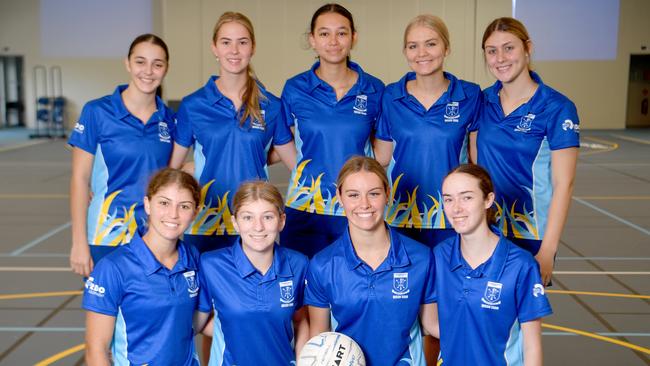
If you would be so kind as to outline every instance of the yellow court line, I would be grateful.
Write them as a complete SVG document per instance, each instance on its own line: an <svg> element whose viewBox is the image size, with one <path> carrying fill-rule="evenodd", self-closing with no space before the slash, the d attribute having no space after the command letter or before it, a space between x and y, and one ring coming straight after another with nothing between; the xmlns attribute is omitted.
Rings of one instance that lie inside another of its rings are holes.
<svg viewBox="0 0 650 366"><path fill-rule="evenodd" d="M52 364L62 359L85 349L85 343L70 348L54 355L47 358L35 364L34 366L47 366Z"/></svg>
<svg viewBox="0 0 650 366"><path fill-rule="evenodd" d="M68 199L70 195L66 194L0 194L0 199Z"/></svg>
<svg viewBox="0 0 650 366"><path fill-rule="evenodd" d="M620 139L629 141L643 144L650 145L650 141L636 138L632 137L625 136L617 134L610 134L610 135Z"/></svg>
<svg viewBox="0 0 650 366"><path fill-rule="evenodd" d="M73 291L68 291L50 292L32 293L14 294L0 295L0 300L4 300L23 299L32 298L53 297L62 296L77 295L81 295L83 291L77 290Z"/></svg>
<svg viewBox="0 0 650 366"><path fill-rule="evenodd" d="M548 289L544 292L554 294L567 294L584 295L595 296L612 297L629 298L646 299L650 299L650 295L623 294L619 293L592 292L582 291L577 291L555 290Z"/></svg>
<svg viewBox="0 0 650 366"><path fill-rule="evenodd" d="M627 342L589 332L584 331L580 330L546 323L542 323L542 327L576 334L592 338L611 343L625 347L634 350L647 354L650 354L650 349L646 348Z"/></svg>
<svg viewBox="0 0 650 366"><path fill-rule="evenodd" d="M577 198L585 200L650 200L650 196L574 196Z"/></svg>

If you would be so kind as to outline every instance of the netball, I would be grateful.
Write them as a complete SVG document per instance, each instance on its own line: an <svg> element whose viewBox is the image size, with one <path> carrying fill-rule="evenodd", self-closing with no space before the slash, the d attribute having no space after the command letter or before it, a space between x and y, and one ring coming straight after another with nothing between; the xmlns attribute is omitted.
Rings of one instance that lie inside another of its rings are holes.
<svg viewBox="0 0 650 366"><path fill-rule="evenodd" d="M334 332L324 332L310 339L301 351L297 364L299 366L359 366L366 366L365 357L359 345L351 338L343 334Z"/></svg>

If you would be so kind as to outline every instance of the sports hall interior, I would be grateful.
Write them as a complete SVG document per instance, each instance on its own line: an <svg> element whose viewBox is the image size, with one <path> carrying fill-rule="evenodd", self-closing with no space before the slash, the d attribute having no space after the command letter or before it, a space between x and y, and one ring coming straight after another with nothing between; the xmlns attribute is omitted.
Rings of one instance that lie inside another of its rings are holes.
<svg viewBox="0 0 650 366"><path fill-rule="evenodd" d="M519 14L529 27L534 45L533 66L545 82L563 93L576 104L580 118L581 146L570 212L557 255L552 287L547 290L555 314L543 320L544 362L549 365L650 365L650 117L647 112L650 84L650 0L548 0L544 9L536 11L534 0L347 0L339 2L353 13L359 37L351 56L368 72L391 84L409 70L402 54L403 28L417 14L430 13L443 17L451 33L451 53L446 59L445 70L486 87L494 82L484 64L480 43L484 27L494 18ZM116 85L129 81L123 62L130 41L139 33L153 32L161 36L170 48L170 68L164 83L164 98L172 105L201 86L218 68L210 49L212 27L220 14L230 9L248 15L255 27L257 45L252 63L259 78L270 92L279 95L286 79L309 68L316 59L305 38L311 13L326 1L304 0L119 0L107 2L80 0L0 0L0 75L17 66L20 79L19 103L4 103L0 123L0 365L83 365L84 313L81 307L82 279L70 272L68 258L71 241L69 208L70 152L63 137L74 125L85 102L112 92ZM38 122L38 97L60 91L65 98L62 130ZM272 182L285 191L289 174L283 166L270 167ZM584 46L597 54L588 56L572 53ZM553 37L565 47L553 56ZM573 30L587 36L578 41L571 39ZM605 11L609 21L603 23L596 12ZM537 44L535 38L552 40ZM537 52L545 56L536 60Z"/></svg>

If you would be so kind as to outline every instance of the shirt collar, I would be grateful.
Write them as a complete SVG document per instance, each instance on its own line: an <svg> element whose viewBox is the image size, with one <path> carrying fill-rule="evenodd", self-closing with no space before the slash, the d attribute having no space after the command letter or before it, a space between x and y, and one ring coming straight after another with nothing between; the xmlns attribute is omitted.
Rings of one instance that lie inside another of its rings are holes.
<svg viewBox="0 0 650 366"><path fill-rule="evenodd" d="M376 91L372 83L368 79L362 68L357 64L351 61L348 61L348 67L357 73L358 77L356 82L350 90L355 90L356 94L371 93ZM318 87L322 86L327 89L331 89L331 86L317 76L316 69L320 66L320 62L316 61L312 66L308 74L308 88L311 92Z"/></svg>
<svg viewBox="0 0 650 366"><path fill-rule="evenodd" d="M128 84L124 84L117 86L114 92L111 96L111 101L114 111L116 115L119 119L123 119L131 114L126 107L121 96L122 92L123 92L128 88ZM158 113L164 110L165 107L164 102L157 94L155 98L156 102L156 111L154 114ZM147 121L143 121L146 123Z"/></svg>
<svg viewBox="0 0 650 366"><path fill-rule="evenodd" d="M390 238L390 246L387 258L377 269L376 271L390 270L394 267L404 267L410 265L410 260L402 242L401 237L389 226L387 226ZM340 239L343 245L346 262L350 270L354 270L364 262L359 258L354 249L349 232L349 227Z"/></svg>
<svg viewBox="0 0 650 366"><path fill-rule="evenodd" d="M111 100L114 112L119 119L122 119L130 114L125 105L120 94L129 87L126 83L123 85L118 85L114 92L111 96Z"/></svg>
<svg viewBox="0 0 650 366"><path fill-rule="evenodd" d="M460 81L452 74L444 72L444 77L450 81L448 89L435 104L461 101L467 97ZM398 81L399 91L394 97L395 100L405 98L409 96L406 85L408 81L414 80L416 76L415 72L408 72Z"/></svg>
<svg viewBox="0 0 650 366"><path fill-rule="evenodd" d="M288 259L284 254L284 250L274 243L273 263L267 272L264 276L264 281L269 280L274 280L278 277L292 277L292 271ZM259 273L259 272L250 261L243 250L241 242L241 238L238 238L232 247L232 251L233 261L241 278L245 278L255 273Z"/></svg>
<svg viewBox="0 0 650 366"><path fill-rule="evenodd" d="M203 88L210 105L215 104L225 97L218 89L215 82L219 77L215 75L211 75Z"/></svg>
<svg viewBox="0 0 650 366"><path fill-rule="evenodd" d="M548 91L548 87L543 82L540 76L535 71L528 71L531 77L538 85L537 90L531 98L523 107L516 110L516 115L526 115L531 112L537 114L543 110L546 104ZM503 84L499 81L496 81L492 87L488 88L485 92L488 102L494 104L500 104L499 94Z"/></svg>
<svg viewBox="0 0 650 366"><path fill-rule="evenodd" d="M140 235L136 234L129 244L133 253L142 264L146 275L150 276L161 269L165 268L155 257ZM178 254L178 258L177 262L169 272L172 274L189 270L197 270L196 264L190 260L188 250L181 240L179 240L177 246Z"/></svg>
<svg viewBox="0 0 650 366"><path fill-rule="evenodd" d="M475 269L476 270L480 271L480 276L486 275L490 279L496 280L500 278L503 272L510 248L509 242L499 233L499 240L495 249L490 258L485 262ZM464 267L466 262L462 257L460 246L460 236L458 233L455 237L449 260L450 264L450 269L452 272Z"/></svg>

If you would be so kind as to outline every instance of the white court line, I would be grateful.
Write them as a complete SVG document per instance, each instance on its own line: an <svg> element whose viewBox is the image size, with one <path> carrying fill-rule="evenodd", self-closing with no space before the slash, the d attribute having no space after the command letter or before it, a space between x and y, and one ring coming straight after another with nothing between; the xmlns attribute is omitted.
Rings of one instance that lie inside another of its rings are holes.
<svg viewBox="0 0 650 366"><path fill-rule="evenodd" d="M634 142L647 145L650 145L650 141L638 138L631 137L625 136L618 134L610 134L610 135L623 140Z"/></svg>
<svg viewBox="0 0 650 366"><path fill-rule="evenodd" d="M0 332L85 332L85 328L79 327L0 327Z"/></svg>
<svg viewBox="0 0 650 366"><path fill-rule="evenodd" d="M630 222L611 213L592 204L588 202L577 197L573 196L572 198L576 201L601 213L613 219L631 227L649 236L650 236L650 231L642 227Z"/></svg>
<svg viewBox="0 0 650 366"><path fill-rule="evenodd" d="M45 234L40 237L33 240L29 242L17 249L10 253L13 257L21 254L27 250L37 245L53 236L61 231L65 230L71 226L71 221L51 230Z"/></svg>
<svg viewBox="0 0 650 366"><path fill-rule="evenodd" d="M25 253L17 255L14 255L10 253L0 253L0 258L10 257L31 258L65 258L69 257L69 253Z"/></svg>
<svg viewBox="0 0 650 366"><path fill-rule="evenodd" d="M650 271L553 271L553 275L650 275Z"/></svg>
<svg viewBox="0 0 650 366"><path fill-rule="evenodd" d="M70 272L73 270L69 267L0 267L0 272Z"/></svg>

